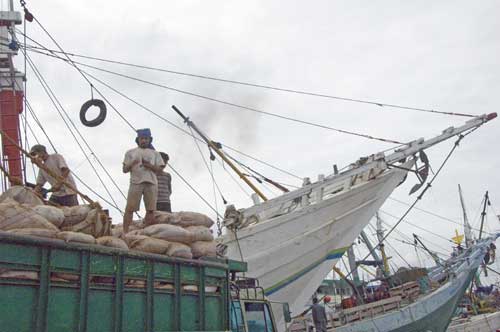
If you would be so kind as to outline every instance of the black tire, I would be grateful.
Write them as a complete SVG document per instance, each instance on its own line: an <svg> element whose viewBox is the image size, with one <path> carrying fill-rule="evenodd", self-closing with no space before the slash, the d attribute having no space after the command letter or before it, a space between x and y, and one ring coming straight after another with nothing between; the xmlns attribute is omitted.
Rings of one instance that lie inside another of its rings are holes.
<svg viewBox="0 0 500 332"><path fill-rule="evenodd" d="M81 123L86 126L89 127L95 127L101 124L105 120L107 113L107 109L105 104L102 100L98 99L91 99L84 103L82 106L79 114ZM94 106L98 107L100 111L98 116L95 119L91 120L87 120L86 118L86 114L90 107L91 107Z"/></svg>

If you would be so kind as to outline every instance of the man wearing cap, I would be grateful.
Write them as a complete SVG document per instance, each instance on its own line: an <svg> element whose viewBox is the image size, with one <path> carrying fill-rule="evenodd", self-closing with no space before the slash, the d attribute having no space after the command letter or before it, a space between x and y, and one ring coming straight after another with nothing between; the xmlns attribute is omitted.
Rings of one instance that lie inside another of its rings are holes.
<svg viewBox="0 0 500 332"><path fill-rule="evenodd" d="M132 222L133 212L139 211L141 198L144 197L144 203L146 210L146 214L144 222L147 225L152 224L153 213L156 208L158 188L157 174L161 172L165 166L165 164L160 154L154 150L151 144L152 138L150 129L138 129L136 139L137 147L126 152L123 164L123 172L126 173L130 172L130 184L127 199L127 203L123 220L123 225L124 233L128 232L129 226Z"/></svg>
<svg viewBox="0 0 500 332"><path fill-rule="evenodd" d="M36 181L35 191L41 192L43 185L48 181L52 187L50 190L52 193L49 201L62 206L73 206L78 205L77 193L59 180L49 175L44 169L39 169L38 175ZM56 153L52 154L48 154L45 146L41 145L35 145L30 149L30 154L40 160L46 168L62 179L73 188L76 189L76 185L65 160L62 155Z"/></svg>

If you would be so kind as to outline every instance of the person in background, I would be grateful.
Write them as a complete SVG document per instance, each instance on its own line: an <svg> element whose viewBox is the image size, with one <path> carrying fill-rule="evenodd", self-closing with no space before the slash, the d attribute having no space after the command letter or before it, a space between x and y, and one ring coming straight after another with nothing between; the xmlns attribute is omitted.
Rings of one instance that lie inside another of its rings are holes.
<svg viewBox="0 0 500 332"><path fill-rule="evenodd" d="M327 318L325 308L322 304L318 303L317 297L313 298L312 312L312 316L316 332L326 332L327 328Z"/></svg>
<svg viewBox="0 0 500 332"><path fill-rule="evenodd" d="M144 198L144 203L146 210L146 215L144 221L145 226L153 223L153 213L156 208L157 201L158 187L157 175L163 170L165 164L160 154L151 147L152 138L150 129L146 128L137 130L137 137L136 139L137 147L126 152L123 163L123 173L130 173L130 182L125 211L123 219L123 227L124 233L127 233L133 217L134 212L139 211L140 207L141 198Z"/></svg>
<svg viewBox="0 0 500 332"><path fill-rule="evenodd" d="M171 181L171 176L169 173L162 170L161 172L157 174L158 188L157 205L156 209L159 211L172 212L171 208L171 204L170 197L172 192ZM163 152L159 152L166 166L169 160L169 155Z"/></svg>
<svg viewBox="0 0 500 332"><path fill-rule="evenodd" d="M50 202L63 206L73 206L78 205L78 201L76 192L60 181L51 176L44 169L39 169L38 175L36 179L35 191L41 193L43 186L47 181L53 187L48 191L52 192L49 201ZM30 154L41 161L46 168L61 178L75 189L77 188L74 180L63 156L56 153L52 154L48 154L45 146L37 144L33 146L30 151Z"/></svg>

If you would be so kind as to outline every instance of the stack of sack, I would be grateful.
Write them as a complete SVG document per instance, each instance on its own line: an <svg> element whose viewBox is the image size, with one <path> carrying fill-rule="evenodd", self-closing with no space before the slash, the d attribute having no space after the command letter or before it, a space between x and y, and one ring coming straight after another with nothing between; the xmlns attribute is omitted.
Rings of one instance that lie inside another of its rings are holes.
<svg viewBox="0 0 500 332"><path fill-rule="evenodd" d="M19 186L13 186L0 196L0 231L18 234L58 239L74 243L95 244L123 249L128 249L183 258L216 257L216 244L210 228L214 223L210 218L203 214L192 212L181 212L171 213L155 211L153 225L145 226L142 221L134 222L129 229L129 233L123 234L123 225L114 225L112 230L110 218L102 210L93 208L89 205L80 205L72 207L57 207L45 205L42 201L31 189Z"/></svg>
<svg viewBox="0 0 500 332"><path fill-rule="evenodd" d="M96 244L124 249L129 249L124 241L110 236L111 221L106 213L87 205L60 208L46 205L31 189L19 186L13 186L0 196L0 230L9 233L62 240L66 242L92 244ZM14 277L28 279L37 279L38 272L7 270L0 270L0 277ZM65 274L53 273L53 277L65 280Z"/></svg>
<svg viewBox="0 0 500 332"><path fill-rule="evenodd" d="M146 226L141 222L134 222L131 226L127 234L123 234L123 225L115 225L112 231L113 236L122 237L127 243L130 249L151 253L160 254L176 257L187 258L216 257L216 243L210 228L214 223L210 218L203 214L192 212L181 212L171 213L159 211L155 211L154 216L154 224Z"/></svg>

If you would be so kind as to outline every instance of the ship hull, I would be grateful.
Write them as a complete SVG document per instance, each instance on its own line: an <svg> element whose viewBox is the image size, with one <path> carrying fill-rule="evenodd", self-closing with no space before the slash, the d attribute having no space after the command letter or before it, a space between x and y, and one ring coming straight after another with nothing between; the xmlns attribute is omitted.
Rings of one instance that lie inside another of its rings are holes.
<svg viewBox="0 0 500 332"><path fill-rule="evenodd" d="M228 247L228 256L233 259L243 260L248 263L248 276L258 279L268 298L272 301L289 303L291 315L297 315L306 309L306 305L311 296L334 265L356 238L381 206L406 175L406 170L392 169L379 177L338 195L304 207L296 211L264 221L238 231L236 235L229 233L224 242ZM281 313L277 313L277 320L281 322ZM411 167L412 162L408 162L406 166Z"/></svg>
<svg viewBox="0 0 500 332"><path fill-rule="evenodd" d="M483 259L486 249L489 244L488 240L484 244L477 247L472 253L459 261L459 265L455 272L455 276L444 285L435 291L419 299L414 303L400 309L368 319L347 324L334 329L335 332L445 332L452 318L458 304L461 300L467 288L475 275L476 271ZM443 270L439 266L436 270ZM438 272L434 275L441 275Z"/></svg>

